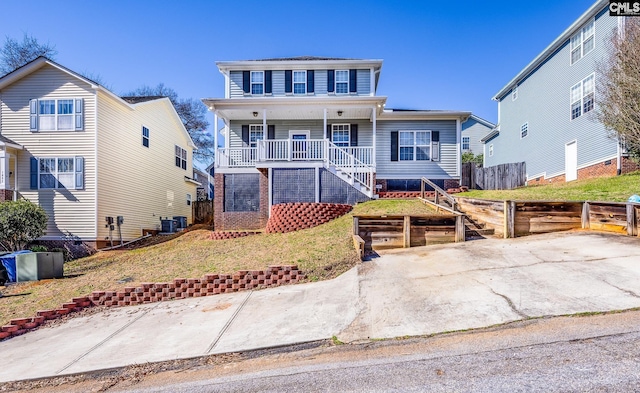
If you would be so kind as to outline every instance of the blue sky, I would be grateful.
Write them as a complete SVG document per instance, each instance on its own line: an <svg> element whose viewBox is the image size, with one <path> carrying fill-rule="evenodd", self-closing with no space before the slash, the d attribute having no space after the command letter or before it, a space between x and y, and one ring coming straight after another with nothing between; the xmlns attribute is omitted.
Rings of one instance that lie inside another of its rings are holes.
<svg viewBox="0 0 640 393"><path fill-rule="evenodd" d="M144 84L154 86L161 82L175 90L183 98L224 97L224 80L214 64L220 60L239 60L308 55L338 57L380 59L384 61L377 95L388 96L387 108L468 110L492 122L497 121L497 104L490 98L576 19L594 3L589 0L530 1L380 1L376 0L303 2L299 1L162 1L79 1L3 0L0 9L0 39L9 36L20 40L25 32L57 47L56 61L78 72L99 75L108 87L120 94Z"/></svg>

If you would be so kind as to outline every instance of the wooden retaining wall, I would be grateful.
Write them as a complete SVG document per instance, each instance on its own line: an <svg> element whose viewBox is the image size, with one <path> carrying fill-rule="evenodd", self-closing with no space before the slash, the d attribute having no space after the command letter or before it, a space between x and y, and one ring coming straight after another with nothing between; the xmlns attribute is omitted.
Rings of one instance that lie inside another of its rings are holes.
<svg viewBox="0 0 640 393"><path fill-rule="evenodd" d="M357 216L353 216L353 224L354 246L359 252L362 258L367 251L394 248L403 248L453 242L463 242L465 239L464 216L460 214L437 214L433 215L421 215Z"/></svg>
<svg viewBox="0 0 640 393"><path fill-rule="evenodd" d="M497 235L507 238L539 233L546 233L576 229L587 229L638 236L640 232L640 204L627 202L557 201L496 201L457 197L457 203L460 210L473 218L486 223L488 227L493 228Z"/></svg>

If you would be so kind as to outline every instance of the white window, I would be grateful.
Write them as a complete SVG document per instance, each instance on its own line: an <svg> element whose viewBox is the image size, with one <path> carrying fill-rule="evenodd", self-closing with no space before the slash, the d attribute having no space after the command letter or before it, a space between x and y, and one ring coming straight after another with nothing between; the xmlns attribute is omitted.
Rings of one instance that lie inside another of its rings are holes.
<svg viewBox="0 0 640 393"><path fill-rule="evenodd" d="M466 136L468 137L462 137L462 150L470 150L470 137Z"/></svg>
<svg viewBox="0 0 640 393"><path fill-rule="evenodd" d="M491 144L489 146L489 155L490 157L493 156L494 152L494 146L495 145Z"/></svg>
<svg viewBox="0 0 640 393"><path fill-rule="evenodd" d="M264 92L264 72L262 71L251 71L251 94L258 95L262 95Z"/></svg>
<svg viewBox="0 0 640 393"><path fill-rule="evenodd" d="M149 146L149 137L150 137L149 133L149 129L146 127L142 126L142 144L143 146L148 148Z"/></svg>
<svg viewBox="0 0 640 393"><path fill-rule="evenodd" d="M188 193L186 195L186 201L188 206L190 206L192 203L192 195Z"/></svg>
<svg viewBox="0 0 640 393"><path fill-rule="evenodd" d="M579 60L584 56L594 49L595 38L594 37L594 19L586 25L577 33L572 37L570 41L571 57L571 64L573 64Z"/></svg>
<svg viewBox="0 0 640 393"><path fill-rule="evenodd" d="M512 91L512 101L515 101L518 97L518 86L515 86Z"/></svg>
<svg viewBox="0 0 640 393"><path fill-rule="evenodd" d="M261 125L250 125L249 134L249 141L250 147L254 148L257 147L257 141L262 140L264 140L264 132L263 125L259 124Z"/></svg>
<svg viewBox="0 0 640 393"><path fill-rule="evenodd" d="M350 124L332 124L332 132L331 139L333 143L337 146L342 147L349 147L350 143Z"/></svg>
<svg viewBox="0 0 640 393"><path fill-rule="evenodd" d="M306 94L306 71L293 71L293 93L296 94Z"/></svg>
<svg viewBox="0 0 640 393"><path fill-rule="evenodd" d="M37 176L40 189L81 189L84 185L84 166L83 157L53 157L49 158L38 158L38 171Z"/></svg>
<svg viewBox="0 0 640 393"><path fill-rule="evenodd" d="M187 169L187 151L179 146L175 144L175 164L176 166L185 170Z"/></svg>
<svg viewBox="0 0 640 393"><path fill-rule="evenodd" d="M528 134L528 122L525 122L521 127L521 139L526 137Z"/></svg>
<svg viewBox="0 0 640 393"><path fill-rule="evenodd" d="M335 90L336 94L345 94L349 93L349 70L335 70Z"/></svg>
<svg viewBox="0 0 640 393"><path fill-rule="evenodd" d="M399 160L403 161L424 160L431 160L431 131L399 131Z"/></svg>
<svg viewBox="0 0 640 393"><path fill-rule="evenodd" d="M35 99L30 101L30 115L31 119L30 126L30 131L63 131L82 130L83 126L83 99L43 99L39 100Z"/></svg>
<svg viewBox="0 0 640 393"><path fill-rule="evenodd" d="M575 119L586 113L590 112L594 109L595 99L595 74L592 74L587 77L575 85L571 87L570 93L571 107L571 120Z"/></svg>

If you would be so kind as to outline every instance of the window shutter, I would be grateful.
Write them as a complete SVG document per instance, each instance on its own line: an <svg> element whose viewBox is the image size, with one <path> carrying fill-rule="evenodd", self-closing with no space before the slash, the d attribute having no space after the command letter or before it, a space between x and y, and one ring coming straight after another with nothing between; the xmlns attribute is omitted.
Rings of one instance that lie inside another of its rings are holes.
<svg viewBox="0 0 640 393"><path fill-rule="evenodd" d="M79 156L75 156L75 189L84 189L84 161L83 157Z"/></svg>
<svg viewBox="0 0 640 393"><path fill-rule="evenodd" d="M431 160L434 161L439 161L440 159L440 152L439 135L439 131L432 131L431 136Z"/></svg>
<svg viewBox="0 0 640 393"><path fill-rule="evenodd" d="M243 92L246 93L250 93L250 82L251 84L250 77L250 71L243 71Z"/></svg>
<svg viewBox="0 0 640 393"><path fill-rule="evenodd" d="M357 147L358 145L358 124L351 124L350 127L350 146L353 147Z"/></svg>
<svg viewBox="0 0 640 393"><path fill-rule="evenodd" d="M285 70L285 93L292 93L292 71L290 70Z"/></svg>
<svg viewBox="0 0 640 393"><path fill-rule="evenodd" d="M242 125L242 133L243 147L248 147L250 146L249 133L249 125Z"/></svg>
<svg viewBox="0 0 640 393"><path fill-rule="evenodd" d="M332 137L331 126L330 124L327 124L327 139L330 141L332 141Z"/></svg>
<svg viewBox="0 0 640 393"><path fill-rule="evenodd" d="M327 70L327 90L330 94L331 93L335 91L335 71L333 70Z"/></svg>
<svg viewBox="0 0 640 393"><path fill-rule="evenodd" d="M271 140L275 140L275 125L267 125L267 139Z"/></svg>
<svg viewBox="0 0 640 393"><path fill-rule="evenodd" d="M76 131L84 129L83 124L83 99L75 99L75 129Z"/></svg>
<svg viewBox="0 0 640 393"><path fill-rule="evenodd" d="M38 101L37 99L33 99L31 100L30 101L30 131L37 131L38 129Z"/></svg>
<svg viewBox="0 0 640 393"><path fill-rule="evenodd" d="M398 143L398 131L392 131L391 134L391 161L398 161L399 144Z"/></svg>
<svg viewBox="0 0 640 393"><path fill-rule="evenodd" d="M349 92L353 93L357 92L357 70L355 69L350 69L349 72Z"/></svg>
<svg viewBox="0 0 640 393"><path fill-rule="evenodd" d="M266 70L265 73L265 94L271 94L272 92L272 71L270 70Z"/></svg>
<svg viewBox="0 0 640 393"><path fill-rule="evenodd" d="M38 187L38 159L34 157L30 157L30 189L34 190L39 188Z"/></svg>
<svg viewBox="0 0 640 393"><path fill-rule="evenodd" d="M307 70L307 93L314 93L314 70Z"/></svg>

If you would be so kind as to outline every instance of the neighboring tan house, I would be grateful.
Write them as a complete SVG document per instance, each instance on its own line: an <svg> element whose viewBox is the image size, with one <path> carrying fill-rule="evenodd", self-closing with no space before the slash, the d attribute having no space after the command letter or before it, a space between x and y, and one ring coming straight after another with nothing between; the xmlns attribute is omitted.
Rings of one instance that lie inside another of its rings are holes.
<svg viewBox="0 0 640 393"><path fill-rule="evenodd" d="M217 149L215 156L215 229L257 228L265 226L271 205L288 202L324 202L353 204L377 197L377 191L419 189L421 177L426 177L445 187L459 185L461 161L461 125L470 116L470 112L425 110L385 110L386 97L376 95L382 60L367 60L309 57L258 60L218 62L217 66L225 80L225 98L202 99L217 118L224 120L225 147Z"/></svg>
<svg viewBox="0 0 640 393"><path fill-rule="evenodd" d="M597 70L598 64L606 59L611 38L625 21L624 17L609 16L609 1L602 0L596 2L496 94L493 99L498 102L498 127L484 139L484 163L486 167L505 163L526 162L527 182L550 181L565 181L598 176L612 176L637 168L625 156L617 138L609 138L607 130L594 116L598 101L597 90L601 77Z"/></svg>
<svg viewBox="0 0 640 393"><path fill-rule="evenodd" d="M195 200L197 183L192 179L192 151L195 147L169 99L161 97L119 97L100 85L44 57L41 57L0 78L0 150L0 188L4 199L24 198L42 206L49 216L46 234L40 240L52 242L71 239L100 247L118 238L117 216L122 216L122 239L129 240L140 237L145 229L159 228L161 217L186 216L191 223L191 199ZM110 232L106 217L114 217L114 230Z"/></svg>
<svg viewBox="0 0 640 393"><path fill-rule="evenodd" d="M492 123L475 115L471 115L468 120L462 124L462 137L461 148L462 152L470 152L476 155L483 154L483 144L482 139L487 135L495 128L495 124Z"/></svg>

